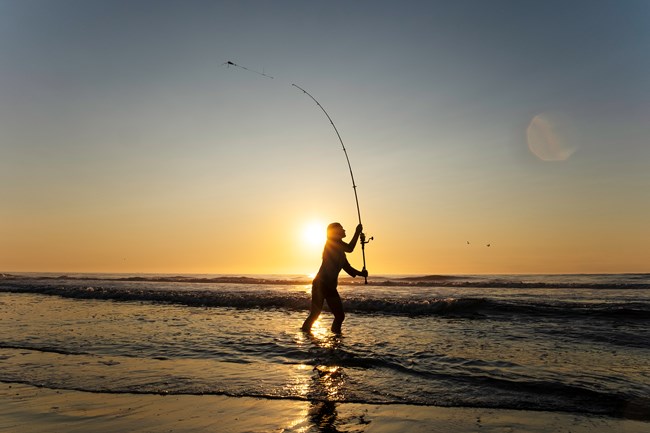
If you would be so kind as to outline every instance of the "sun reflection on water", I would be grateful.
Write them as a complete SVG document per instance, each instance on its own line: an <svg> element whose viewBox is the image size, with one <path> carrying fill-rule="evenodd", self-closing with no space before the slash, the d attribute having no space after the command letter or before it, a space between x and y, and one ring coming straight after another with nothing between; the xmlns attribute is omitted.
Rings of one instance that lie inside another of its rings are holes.
<svg viewBox="0 0 650 433"><path fill-rule="evenodd" d="M343 386L342 382L344 379L344 373L342 368L338 366L318 366L314 369L316 373L318 385L322 390L322 394L326 397L327 401L338 401L343 397L342 390Z"/></svg>
<svg viewBox="0 0 650 433"><path fill-rule="evenodd" d="M304 423L307 423L311 429L315 428L319 431L338 432L336 427L338 415L337 403L345 399L345 385L347 378L344 368L339 364L342 341L342 337L331 333L318 319L314 324L309 334L302 334L299 340L309 354L309 359L299 366L299 371L303 378L304 382L294 388L310 402L309 410L305 412L305 418L301 421L296 419L293 424L295 431L304 432Z"/></svg>

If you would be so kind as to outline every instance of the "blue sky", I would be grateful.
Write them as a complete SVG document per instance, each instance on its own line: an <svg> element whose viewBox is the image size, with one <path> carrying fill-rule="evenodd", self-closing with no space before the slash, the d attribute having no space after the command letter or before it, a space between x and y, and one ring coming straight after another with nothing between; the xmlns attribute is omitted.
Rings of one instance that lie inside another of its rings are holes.
<svg viewBox="0 0 650 433"><path fill-rule="evenodd" d="M648 185L650 90L650 3L643 1L432 1L428 2L152 1L0 1L0 198L4 204L0 214L1 270L208 272L305 272L318 265L318 249L305 251L297 234L304 223L340 221L351 230L357 219L346 163L333 130L315 104L290 85L295 82L313 94L331 114L346 144L356 177L365 227L377 240L367 248L379 273L619 272L648 271L650 199ZM270 75L272 79L223 65L227 60Z"/></svg>

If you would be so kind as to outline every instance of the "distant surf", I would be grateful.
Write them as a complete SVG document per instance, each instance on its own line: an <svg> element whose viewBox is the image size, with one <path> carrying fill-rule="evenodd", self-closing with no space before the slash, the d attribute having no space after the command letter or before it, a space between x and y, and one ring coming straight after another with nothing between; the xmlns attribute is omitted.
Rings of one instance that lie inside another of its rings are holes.
<svg viewBox="0 0 650 433"><path fill-rule="evenodd" d="M306 286L311 282L303 277L279 278L238 276L201 277L185 276L48 276L5 275L0 280L0 292L32 293L82 299L101 299L117 301L143 301L180 304L187 306L213 307L305 310L309 308L310 296L306 290L295 290L297 286ZM501 315L523 315L539 317L555 316L564 317L624 318L631 320L650 317L650 305L644 302L572 302L528 301L493 299L481 296L465 296L462 290L454 297L443 298L401 291L378 298L368 291L360 292L354 290L345 296L346 309L360 313L414 316L458 315L478 318ZM386 288L395 287L415 290L430 287L454 288L545 289L555 287L553 282L508 281L501 278L447 276L430 276L371 279L370 285ZM649 286L645 283L633 282L606 283L593 282L564 282L560 288L595 290L639 290ZM343 285L358 285L350 280L343 280Z"/></svg>
<svg viewBox="0 0 650 433"><path fill-rule="evenodd" d="M568 288L597 289L650 289L650 274L568 274L566 275L469 275L465 276L443 275L407 276L371 276L368 283L375 286L436 287L523 288L551 288L555 287ZM2 273L0 277L0 281L40 280L75 281L116 281L209 284L297 285L311 284L311 279L303 275L285 276L245 276L231 275L209 276L175 275L131 275L109 274L16 274ZM339 285L357 285L364 284L362 280L342 276L339 281Z"/></svg>

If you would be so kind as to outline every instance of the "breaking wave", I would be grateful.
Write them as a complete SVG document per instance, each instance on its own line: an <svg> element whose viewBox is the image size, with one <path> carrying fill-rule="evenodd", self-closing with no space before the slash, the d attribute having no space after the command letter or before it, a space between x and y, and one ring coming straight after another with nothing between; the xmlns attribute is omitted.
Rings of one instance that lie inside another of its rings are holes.
<svg viewBox="0 0 650 433"><path fill-rule="evenodd" d="M28 279L0 278L0 292L27 293L65 297L69 298L120 301L138 301L177 304L194 307L221 307L237 309L276 309L297 311L308 310L310 305L310 296L309 292L283 287L264 289L264 285L273 284L264 279L262 284L248 277L226 277L212 278L211 282L219 281L219 285L207 287L197 283L194 277L191 282L178 280L186 277L105 279L84 279L83 283L77 279L66 277L65 285L62 278ZM479 318L500 316L553 317L604 319L647 320L650 315L650 303L642 301L632 302L590 302L503 300L478 296L426 297L420 293L416 296L374 296L369 292L345 293L346 310L359 313L407 316L455 316ZM170 281L177 284L159 285ZM282 280L286 282L276 284L287 286L286 280Z"/></svg>

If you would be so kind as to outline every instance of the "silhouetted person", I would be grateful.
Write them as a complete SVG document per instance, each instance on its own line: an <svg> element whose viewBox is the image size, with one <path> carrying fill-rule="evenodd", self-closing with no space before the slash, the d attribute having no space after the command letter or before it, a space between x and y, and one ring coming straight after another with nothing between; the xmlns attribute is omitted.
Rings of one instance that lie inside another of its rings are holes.
<svg viewBox="0 0 650 433"><path fill-rule="evenodd" d="M327 238L322 257L322 264L312 284L312 297L310 313L302 326L302 330L308 332L321 313L324 301L326 300L330 309L334 315L334 319L331 329L333 333L340 333L342 323L345 317L342 302L337 289L339 272L343 269L352 277L361 276L367 277L367 270L359 271L350 265L346 257L346 253L353 252L362 230L362 224L358 225L354 235L349 244L342 240L347 235L340 223L331 223L327 229Z"/></svg>

